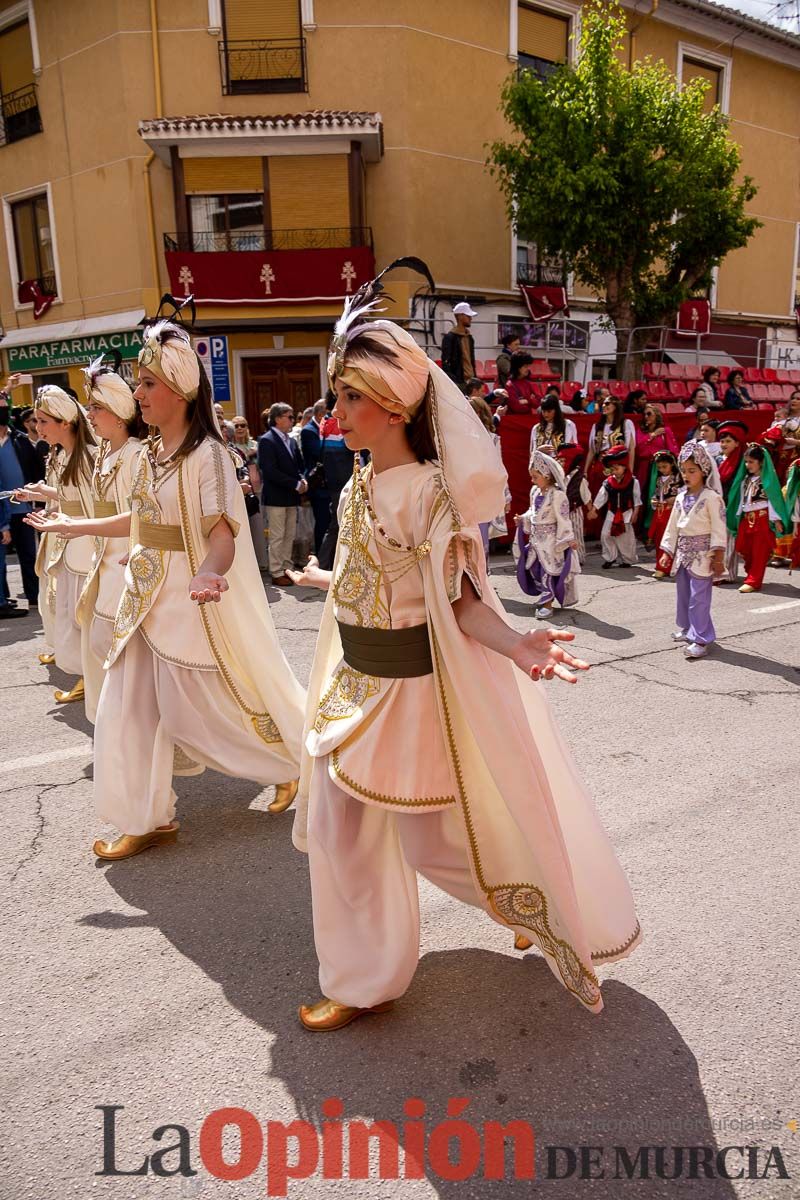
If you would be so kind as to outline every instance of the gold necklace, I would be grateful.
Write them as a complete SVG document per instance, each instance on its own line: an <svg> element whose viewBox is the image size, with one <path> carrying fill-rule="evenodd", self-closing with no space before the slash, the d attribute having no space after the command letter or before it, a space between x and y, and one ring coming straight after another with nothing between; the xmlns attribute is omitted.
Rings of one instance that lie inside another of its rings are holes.
<svg viewBox="0 0 800 1200"><path fill-rule="evenodd" d="M370 499L369 492L366 482L365 477L370 468L366 467L362 474L356 466L355 481L374 528L379 532L389 548L397 552L403 552L422 557L430 551L430 541L425 541L419 546L412 546L404 544L393 537L387 532L379 520Z"/></svg>

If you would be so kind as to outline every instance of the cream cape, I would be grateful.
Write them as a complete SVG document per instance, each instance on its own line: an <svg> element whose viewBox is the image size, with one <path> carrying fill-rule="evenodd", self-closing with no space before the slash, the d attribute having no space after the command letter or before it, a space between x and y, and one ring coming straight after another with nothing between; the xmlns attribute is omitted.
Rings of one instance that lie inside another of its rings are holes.
<svg viewBox="0 0 800 1200"><path fill-rule="evenodd" d="M594 965L628 956L642 937L628 883L550 711L543 684L534 684L506 659L460 633L452 608L467 573L486 603L505 616L488 578L478 529L458 526L443 487L414 536L418 545L429 539L432 549L419 563L433 650L437 704L476 891L494 920L534 939L557 978L591 1011L601 1011L602 1001ZM334 617L333 594L329 592L323 614L308 694L306 736L311 732L326 685L341 656L341 642ZM304 751L293 839L297 849L307 851L307 803L315 760ZM315 769L325 769L325 759Z"/></svg>
<svg viewBox="0 0 800 1200"><path fill-rule="evenodd" d="M250 538L238 539L234 561L226 576L229 586L219 604L211 603L198 607L208 647L224 681L242 712L249 718L255 734L268 744L275 755L285 757L286 773L281 782L298 774L305 696L280 647ZM132 491L134 506L124 588L117 612L111 650L105 665L109 667L118 657L134 630L138 628L159 594L167 569L164 550L143 547L139 539L140 522L161 524L158 506L149 494L151 478L147 453L141 454ZM199 452L189 453L177 468L182 533L191 572L195 574L209 550L208 536L219 518L225 518L235 532L248 524L245 504L230 455L216 441L208 440L220 471L219 492L231 509L209 517L200 510Z"/></svg>
<svg viewBox="0 0 800 1200"><path fill-rule="evenodd" d="M101 570L114 573L117 584L117 604L124 586L124 568L114 560L110 565L105 554L109 543L113 541L116 560L123 558L127 547L123 539L91 538L94 546L94 556L77 605L76 614L81 630L81 652L85 693L85 708L87 717L93 724L104 676L102 660L91 650L90 635L99 590ZM115 502L118 513L124 513L129 507L133 480L142 446L138 439L130 438L121 448L115 462L113 479L108 487L108 477L97 479L93 479L91 515L94 515L94 501L102 499ZM102 497L97 494L98 481L104 493Z"/></svg>
<svg viewBox="0 0 800 1200"><path fill-rule="evenodd" d="M80 538L69 541L55 534L43 533L40 537L35 564L36 573L40 581L38 608L43 622L45 640L52 648L55 628L55 598L56 578L54 569L61 561L73 574L84 575L90 570L94 546L91 539ZM81 475L77 486L71 485L66 489L60 481L66 459L62 450L56 462L48 462L45 483L59 489L59 499L79 500L85 516L93 516L90 480ZM58 500L47 504L47 512L58 512Z"/></svg>

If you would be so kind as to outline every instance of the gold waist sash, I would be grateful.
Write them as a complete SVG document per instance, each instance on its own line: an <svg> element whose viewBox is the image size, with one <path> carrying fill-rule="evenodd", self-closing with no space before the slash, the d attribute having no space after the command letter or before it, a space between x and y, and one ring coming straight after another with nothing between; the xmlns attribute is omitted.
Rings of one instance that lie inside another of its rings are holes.
<svg viewBox="0 0 800 1200"><path fill-rule="evenodd" d="M433 666L429 633L427 623L410 627L388 630L347 625L337 621L342 643L344 660L353 669L363 674L384 678L402 678L419 677L432 674Z"/></svg>
<svg viewBox="0 0 800 1200"><path fill-rule="evenodd" d="M164 524L155 524L140 522L138 530L138 541L143 547L169 551L185 551L185 547L181 528L179 526Z"/></svg>
<svg viewBox="0 0 800 1200"><path fill-rule="evenodd" d="M118 514L118 510L114 501L109 501L94 499L93 504L94 518L103 518L113 516Z"/></svg>
<svg viewBox="0 0 800 1200"><path fill-rule="evenodd" d="M60 500L59 505L62 514L72 517L81 518L85 516L81 502L78 500Z"/></svg>

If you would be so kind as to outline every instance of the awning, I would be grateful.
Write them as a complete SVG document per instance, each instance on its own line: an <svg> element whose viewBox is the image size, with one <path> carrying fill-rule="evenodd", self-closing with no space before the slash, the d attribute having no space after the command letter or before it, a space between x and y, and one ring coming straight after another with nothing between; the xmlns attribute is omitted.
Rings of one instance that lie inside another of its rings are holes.
<svg viewBox="0 0 800 1200"><path fill-rule="evenodd" d="M59 341L127 331L136 328L145 314L144 308L58 324L50 323L8 331L0 340L0 348L7 349L17 346Z"/></svg>
<svg viewBox="0 0 800 1200"><path fill-rule="evenodd" d="M699 351L694 350L683 350L668 348L664 349L664 359L679 364L700 364L704 366L714 366L732 368L740 366L738 361L725 352L717 350L706 350L701 347Z"/></svg>

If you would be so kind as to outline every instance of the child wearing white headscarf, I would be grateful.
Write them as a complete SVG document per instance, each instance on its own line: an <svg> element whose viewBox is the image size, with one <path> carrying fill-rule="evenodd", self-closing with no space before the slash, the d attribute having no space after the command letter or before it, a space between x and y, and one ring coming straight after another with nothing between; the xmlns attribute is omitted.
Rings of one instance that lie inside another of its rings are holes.
<svg viewBox="0 0 800 1200"><path fill-rule="evenodd" d="M577 603L577 576L581 570L577 552L577 544L572 524L563 468L556 460L537 449L531 457L529 467L532 484L529 509L517 519L520 554L517 569L518 580L523 591L537 599L535 614L538 619L551 618L555 599L563 609Z"/></svg>

